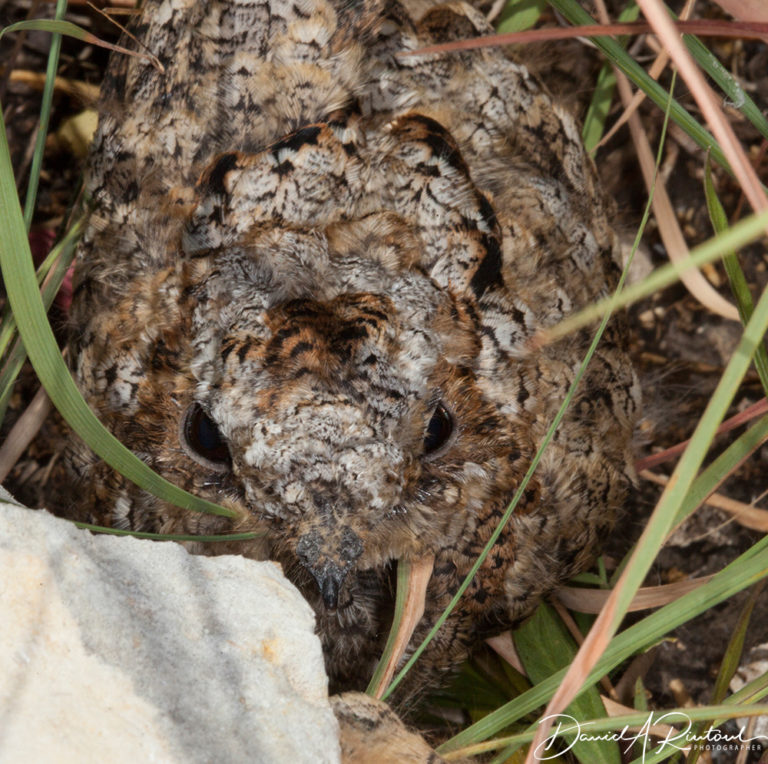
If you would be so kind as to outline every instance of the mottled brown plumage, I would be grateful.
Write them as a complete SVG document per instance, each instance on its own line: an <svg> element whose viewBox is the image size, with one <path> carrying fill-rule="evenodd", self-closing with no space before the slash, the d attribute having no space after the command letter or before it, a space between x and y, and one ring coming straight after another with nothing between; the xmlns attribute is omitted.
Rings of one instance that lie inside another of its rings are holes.
<svg viewBox="0 0 768 764"><path fill-rule="evenodd" d="M595 176L573 123L529 73L496 50L396 58L395 53L489 31L483 17L463 2L437 6L391 0L237 0L149 0L133 34L164 64L162 73L140 58L114 57L105 83L88 184L93 212L77 258L71 351L81 389L102 420L118 437L170 481L237 511L237 521L179 510L141 491L81 448L73 446L69 463L80 480L77 502L66 510L82 519L133 530L200 533L259 530L267 535L251 543L195 547L205 553L233 552L278 560L315 608L334 687L364 687L385 639L391 617L393 560L435 554L436 565L415 644L434 623L500 519L578 368L590 337L583 333L534 351L530 337L613 288L617 271L615 240ZM418 683L453 668L487 629L519 619L555 584L583 568L610 527L631 479L629 439L637 409L636 382L615 324L605 338L525 497L461 603L425 654Z"/></svg>

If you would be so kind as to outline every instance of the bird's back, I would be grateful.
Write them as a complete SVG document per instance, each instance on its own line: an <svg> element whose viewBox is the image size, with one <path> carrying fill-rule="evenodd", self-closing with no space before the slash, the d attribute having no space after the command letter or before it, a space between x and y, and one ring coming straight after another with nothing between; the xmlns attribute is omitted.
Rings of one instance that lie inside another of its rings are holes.
<svg viewBox="0 0 768 764"><path fill-rule="evenodd" d="M330 665L340 684L358 684L375 657L390 612L390 561L430 553L438 558L421 634L431 625L495 527L573 379L590 338L582 333L542 349L531 346L532 335L613 289L618 272L616 242L592 164L583 151L575 124L526 70L497 51L406 55L427 45L487 33L483 17L464 3L436 5L380 0L343 3L320 0L150 0L133 32L161 66L140 58L114 58L103 89L100 124L90 161L91 222L78 254L71 345L79 382L90 403L119 438L176 483L240 510L237 528L267 529L267 540L239 552L278 559L316 607ZM639 397L619 325L610 328L515 516L458 611L426 657L437 670L453 666L491 619L511 620L527 612L541 594L586 565L626 493L631 474L629 442ZM89 519L138 530L228 530L220 518L192 517L147 496L77 448L70 461L91 487L77 512ZM207 421L226 456L202 461L188 451L204 450Z"/></svg>

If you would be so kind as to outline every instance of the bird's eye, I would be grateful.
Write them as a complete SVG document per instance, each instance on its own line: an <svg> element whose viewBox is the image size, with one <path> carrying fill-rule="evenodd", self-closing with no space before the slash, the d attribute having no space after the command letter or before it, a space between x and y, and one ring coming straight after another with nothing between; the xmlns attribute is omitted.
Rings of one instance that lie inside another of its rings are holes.
<svg viewBox="0 0 768 764"><path fill-rule="evenodd" d="M217 471L226 471L230 466L230 454L226 443L216 425L199 404L195 403L188 409L183 421L181 431L181 442L191 457L204 466Z"/></svg>
<svg viewBox="0 0 768 764"><path fill-rule="evenodd" d="M425 455L429 455L433 454L442 448L448 441L454 429L454 422L447 408L440 402L436 407L428 424L424 440L424 449Z"/></svg>

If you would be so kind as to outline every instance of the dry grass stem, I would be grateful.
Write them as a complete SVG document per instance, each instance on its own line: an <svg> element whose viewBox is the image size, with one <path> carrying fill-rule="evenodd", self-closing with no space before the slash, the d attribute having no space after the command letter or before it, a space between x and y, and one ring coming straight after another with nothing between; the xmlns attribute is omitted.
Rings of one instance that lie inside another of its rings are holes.
<svg viewBox="0 0 768 764"><path fill-rule="evenodd" d="M713 134L719 143L747 199L755 212L761 212L768 209L768 198L750 162L723 113L717 98L705 80L682 41L679 33L660 0L638 0L638 5L666 48L700 108Z"/></svg>
<svg viewBox="0 0 768 764"><path fill-rule="evenodd" d="M634 113L628 119L631 135L648 193L653 189L652 207L662 241L671 261L680 264L689 257L689 250L669 196L664 185L656 175L655 168L655 159L646 133L638 114ZM680 273L681 280L691 294L709 310L730 320L739 321L737 308L717 292L697 268L691 268ZM617 72L617 84L623 103L627 106L632 103L633 96L630 84L622 72Z"/></svg>
<svg viewBox="0 0 768 764"><path fill-rule="evenodd" d="M768 399L763 398L756 403L751 405L743 411L724 421L717 431L717 435L730 431L768 412ZM691 440L686 440L662 451L649 455L640 459L635 462L635 470L639 473L663 463L670 461L683 452Z"/></svg>
<svg viewBox="0 0 768 764"><path fill-rule="evenodd" d="M713 576L706 576L662 585L640 588L629 606L628 612L634 612L661 607L677 600L682 596L708 582ZM568 609L591 614L598 614L608 600L612 590L590 589L566 586L558 589L555 593L556 598Z"/></svg>
<svg viewBox="0 0 768 764"><path fill-rule="evenodd" d="M688 257L689 251L672 204L664 185L657 176L655 168L655 159L646 133L639 116L631 107L636 97L633 93L628 79L618 68L614 67L619 92L623 103L633 142L648 193L653 189L653 210L662 240L672 262L679 263ZM694 297L710 310L728 319L738 320L738 309L722 297L706 280L698 269L690 269L681 274L681 280ZM609 19L605 8L602 4L599 8L601 21L608 23ZM695 0L688 0L684 12L691 12Z"/></svg>
<svg viewBox="0 0 768 764"><path fill-rule="evenodd" d="M553 606L576 643L580 647L584 641L584 635L568 609L563 605L561 601L556 598L551 601ZM611 697L616 697L615 690L608 676L604 676L599 680L603 688Z"/></svg>
<svg viewBox="0 0 768 764"><path fill-rule="evenodd" d="M768 6L764 0L715 0L722 9L729 13L737 19L744 21L761 22L768 22Z"/></svg>
<svg viewBox="0 0 768 764"><path fill-rule="evenodd" d="M704 504L723 510L733 515L735 520L742 526L768 534L768 511L757 508L751 505L730 498L718 493L712 493L704 500ZM666 486L669 481L668 477L645 470L638 475L642 478L661 486Z"/></svg>
<svg viewBox="0 0 768 764"><path fill-rule="evenodd" d="M644 91L638 90L631 99L629 103L625 105L623 112L617 121L607 132L595 147L593 151L597 151L601 146L605 145L636 111L646 98ZM665 50L661 50L648 70L648 75L656 81L666 67L669 61L669 57ZM681 21L687 21L692 13L696 0L686 0L685 5L679 16ZM610 20L604 2L597 0L596 5L600 22L607 24Z"/></svg>
<svg viewBox="0 0 768 764"><path fill-rule="evenodd" d="M434 555L429 555L411 563L410 575L402 620L395 641L394 648L375 694L376 699L380 699L389 685L400 662L404 655L416 626L424 613L427 587L431 577L435 560Z"/></svg>
<svg viewBox="0 0 768 764"><path fill-rule="evenodd" d="M643 732L647 729L651 735L663 738L672 738L679 734L680 731L670 725L662 724L655 724L648 727L628 727L628 731L639 732ZM617 702L609 697L601 696L603 702L609 717L618 717L638 712L636 708L629 707ZM690 751L690 746L679 749L686 753Z"/></svg>
<svg viewBox="0 0 768 764"><path fill-rule="evenodd" d="M486 639L486 643L503 659L516 670L523 675L527 675L524 667L517 653L510 631L506 631L496 636Z"/></svg>
<svg viewBox="0 0 768 764"><path fill-rule="evenodd" d="M654 32L652 25L642 22L631 23L595 24L572 26L564 28L552 27L478 37L427 46L413 50L401 51L395 54L397 58L470 50L487 47L544 42L577 38L624 35L636 35ZM768 40L768 24L694 20L695 21L670 22L682 33L713 37L718 37Z"/></svg>
<svg viewBox="0 0 768 764"><path fill-rule="evenodd" d="M94 106L98 99L100 88L96 85L56 76L54 83L54 89L59 92L80 99L85 106ZM39 91L43 89L46 78L45 73L25 70L15 70L10 73L9 81L12 83L21 84Z"/></svg>
<svg viewBox="0 0 768 764"><path fill-rule="evenodd" d="M13 467L36 435L51 409L51 403L42 386L6 437L0 449L0 484L4 481Z"/></svg>

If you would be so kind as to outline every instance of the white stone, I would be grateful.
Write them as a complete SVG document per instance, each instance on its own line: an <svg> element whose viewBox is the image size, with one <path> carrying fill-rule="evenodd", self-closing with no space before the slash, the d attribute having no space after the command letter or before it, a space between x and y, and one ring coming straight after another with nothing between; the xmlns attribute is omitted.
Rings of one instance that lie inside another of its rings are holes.
<svg viewBox="0 0 768 764"><path fill-rule="evenodd" d="M46 513L0 503L0 762L71 763L220 762L228 763L335 762L339 760L338 726L329 704L320 643L314 633L314 617L308 605L272 562L259 563L235 556L203 557L190 555L180 545L90 534Z"/></svg>

